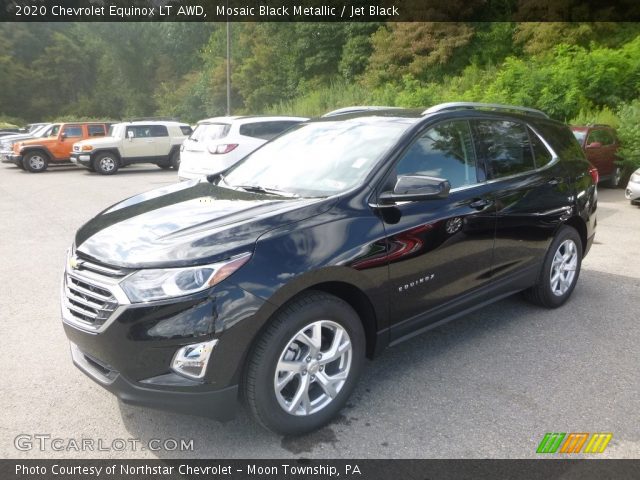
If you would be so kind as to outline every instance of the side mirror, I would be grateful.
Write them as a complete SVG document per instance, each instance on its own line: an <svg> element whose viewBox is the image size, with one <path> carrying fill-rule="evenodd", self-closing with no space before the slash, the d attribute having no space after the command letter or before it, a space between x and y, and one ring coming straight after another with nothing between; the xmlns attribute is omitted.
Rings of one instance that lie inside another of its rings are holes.
<svg viewBox="0 0 640 480"><path fill-rule="evenodd" d="M602 146L601 142L593 142L587 145L586 144L586 148L590 149L597 148L601 148Z"/></svg>
<svg viewBox="0 0 640 480"><path fill-rule="evenodd" d="M67 134L63 132L60 134L60 138L63 142L67 137Z"/></svg>
<svg viewBox="0 0 640 480"><path fill-rule="evenodd" d="M134 132L132 130L128 130L127 133L127 137L130 141L131 140L134 138Z"/></svg>
<svg viewBox="0 0 640 480"><path fill-rule="evenodd" d="M434 199L440 199L448 197L451 187L450 182L445 179L416 175L410 176L400 176L397 181L393 191L384 192L380 194L379 199L382 204L391 204L404 201L420 201Z"/></svg>

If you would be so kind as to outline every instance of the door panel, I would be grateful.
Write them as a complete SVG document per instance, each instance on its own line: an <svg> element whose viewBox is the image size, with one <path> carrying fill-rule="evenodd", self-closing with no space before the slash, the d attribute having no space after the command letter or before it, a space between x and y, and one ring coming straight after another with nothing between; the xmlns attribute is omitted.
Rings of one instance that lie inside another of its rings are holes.
<svg viewBox="0 0 640 480"><path fill-rule="evenodd" d="M123 157L128 158L149 157L154 155L154 144L156 139L151 136L151 125L135 125L133 126L127 126L125 133L125 138L122 147ZM129 131L133 132L133 138L129 138Z"/></svg>
<svg viewBox="0 0 640 480"><path fill-rule="evenodd" d="M390 278L391 324L397 326L391 333L392 339L407 332L407 327L418 328L438 319L428 319L428 312L455 299L462 294L478 289L490 281L491 261L495 228L495 217L490 187L483 183L484 174L476 163L468 122L464 119L440 123L428 129L410 146L396 165L384 190L391 190L400 175L421 175L448 179L453 189L447 198L404 203L379 209L386 231Z"/></svg>
<svg viewBox="0 0 640 480"><path fill-rule="evenodd" d="M58 142L55 143L52 148L52 152L57 159L68 159L70 156L73 144L81 140L86 137L86 126L70 124L63 126L58 137Z"/></svg>
<svg viewBox="0 0 640 480"><path fill-rule="evenodd" d="M492 276L495 281L541 263L554 233L561 222L567 219L571 211L571 199L570 184L563 166L554 160L553 156L535 132L520 122L493 120L478 120L471 122L477 155L487 167L487 173L495 202L496 224L496 233L493 257Z"/></svg>

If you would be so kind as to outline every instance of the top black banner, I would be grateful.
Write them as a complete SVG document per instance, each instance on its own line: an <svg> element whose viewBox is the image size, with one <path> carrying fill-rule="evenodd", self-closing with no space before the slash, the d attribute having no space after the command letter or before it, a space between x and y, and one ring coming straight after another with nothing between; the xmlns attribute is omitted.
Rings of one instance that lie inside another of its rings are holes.
<svg viewBox="0 0 640 480"><path fill-rule="evenodd" d="M579 22L609 22L640 21L640 2L635 0L357 0L155 0L3 0L0 10L0 22L129 22L152 21L213 22L378 22L383 21L406 22L438 22L453 21L476 22L496 21L541 22L552 21Z"/></svg>

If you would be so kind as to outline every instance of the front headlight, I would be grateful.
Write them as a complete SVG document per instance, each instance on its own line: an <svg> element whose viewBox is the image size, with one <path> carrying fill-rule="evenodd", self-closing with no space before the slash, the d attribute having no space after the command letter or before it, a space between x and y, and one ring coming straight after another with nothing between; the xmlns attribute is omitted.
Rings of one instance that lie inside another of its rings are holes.
<svg viewBox="0 0 640 480"><path fill-rule="evenodd" d="M161 269L143 269L131 275L121 282L121 286L132 303L138 303L147 302L192 294L212 287L225 279L241 267L249 260L251 253L244 253L222 262L212 264L193 267Z"/></svg>

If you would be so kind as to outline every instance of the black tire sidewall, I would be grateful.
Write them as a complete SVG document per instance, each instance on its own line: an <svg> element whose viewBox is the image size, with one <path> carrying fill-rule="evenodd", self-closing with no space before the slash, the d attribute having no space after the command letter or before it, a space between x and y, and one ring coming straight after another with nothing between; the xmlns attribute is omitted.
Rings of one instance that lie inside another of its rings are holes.
<svg viewBox="0 0 640 480"><path fill-rule="evenodd" d="M558 307L565 303L571 295L578 281L580 272L583 253L582 248L582 242L579 234L574 228L567 226L563 226L559 230L551 244L547 253L543 267L541 278L543 289L544 300L552 307ZM557 296L552 292L550 283L551 275L551 266L555 255L558 249L563 242L570 239L576 244L578 260L575 275L573 281L569 289L562 296Z"/></svg>
<svg viewBox="0 0 640 480"><path fill-rule="evenodd" d="M287 435L296 435L316 430L334 418L351 394L356 384L364 363L366 341L361 321L355 311L345 302L335 297L321 294L320 301L309 303L291 313L286 311L280 314L272 332L273 336L260 356L254 375L255 380L254 391L255 404L251 406L261 424L273 431ZM352 362L348 379L334 400L322 410L309 416L297 416L286 413L279 404L276 398L273 386L276 365L285 346L296 333L307 325L318 320L331 320L341 325L349 335L352 346Z"/></svg>
<svg viewBox="0 0 640 480"><path fill-rule="evenodd" d="M174 170L179 170L180 162L180 155L178 151L174 151L170 156L169 163Z"/></svg>

